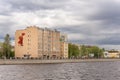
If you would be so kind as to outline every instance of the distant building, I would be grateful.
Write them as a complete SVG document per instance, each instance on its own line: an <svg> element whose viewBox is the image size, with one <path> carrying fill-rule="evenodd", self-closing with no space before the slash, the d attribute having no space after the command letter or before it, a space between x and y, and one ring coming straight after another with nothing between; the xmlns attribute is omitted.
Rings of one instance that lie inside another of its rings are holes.
<svg viewBox="0 0 120 80"><path fill-rule="evenodd" d="M60 42L61 46L61 56L65 58L68 58L68 39L66 34L60 34L60 40L61 44Z"/></svg>
<svg viewBox="0 0 120 80"><path fill-rule="evenodd" d="M26 57L26 56L30 57L45 58L52 58L63 57L65 56L60 54L62 54L61 51L61 45L60 36L60 32L56 30L53 30L46 28L45 29L34 26L29 26L31 27L27 27L26 29L21 30L17 30L15 34L15 57ZM67 52L66 54L68 54Z"/></svg>
<svg viewBox="0 0 120 80"><path fill-rule="evenodd" d="M104 53L104 57L107 58L119 58L120 56L120 52L115 50L111 50L109 51L105 51Z"/></svg>

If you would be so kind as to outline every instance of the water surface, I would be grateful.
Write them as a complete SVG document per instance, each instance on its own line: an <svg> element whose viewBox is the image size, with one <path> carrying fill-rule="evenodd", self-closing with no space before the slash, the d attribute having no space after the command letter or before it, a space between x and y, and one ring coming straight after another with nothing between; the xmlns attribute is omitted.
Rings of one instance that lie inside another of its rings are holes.
<svg viewBox="0 0 120 80"><path fill-rule="evenodd" d="M94 62L78 63L70 63L54 64L41 64L37 65L39 64L29 65L0 65L0 80L120 80L120 61L115 61L117 62Z"/></svg>

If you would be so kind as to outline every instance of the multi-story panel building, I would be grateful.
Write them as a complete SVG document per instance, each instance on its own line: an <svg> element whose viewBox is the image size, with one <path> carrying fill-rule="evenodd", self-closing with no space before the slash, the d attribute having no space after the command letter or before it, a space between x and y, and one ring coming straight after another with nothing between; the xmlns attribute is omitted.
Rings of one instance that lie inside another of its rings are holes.
<svg viewBox="0 0 120 80"><path fill-rule="evenodd" d="M38 28L34 27L29 27L23 30L17 30L15 34L15 56L18 57L24 57L29 55L30 56L34 57L38 57L38 32L39 32Z"/></svg>
<svg viewBox="0 0 120 80"><path fill-rule="evenodd" d="M68 58L68 43L64 42L61 42L61 56L64 58Z"/></svg>
<svg viewBox="0 0 120 80"><path fill-rule="evenodd" d="M33 57L38 57L43 58L45 57L47 58L56 57L54 58L59 57L64 57L61 54L61 47L60 36L60 32L56 30L51 30L47 28L45 28L45 29L34 26L29 26L31 27L27 27L26 29L21 30L17 30L15 34L15 57L27 57L25 56L30 57L28 56Z"/></svg>
<svg viewBox="0 0 120 80"><path fill-rule="evenodd" d="M68 58L68 42L67 35L65 34L60 34L60 38L61 44L60 42L61 46L61 56L64 58Z"/></svg>

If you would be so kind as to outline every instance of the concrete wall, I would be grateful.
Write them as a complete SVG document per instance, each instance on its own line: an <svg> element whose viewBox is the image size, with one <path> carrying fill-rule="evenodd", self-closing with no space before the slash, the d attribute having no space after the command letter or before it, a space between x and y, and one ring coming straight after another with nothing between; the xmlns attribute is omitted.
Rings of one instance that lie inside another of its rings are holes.
<svg viewBox="0 0 120 80"><path fill-rule="evenodd" d="M85 62L98 62L111 61L120 61L120 59L70 59L56 60L29 60L25 59L27 60L21 59L16 60L18 59L10 60L5 59L7 60L1 59L0 61L0 65L5 65L3 64L11 65L15 65L19 64L17 65L26 64L40 64L45 63L43 64L48 63L72 63Z"/></svg>

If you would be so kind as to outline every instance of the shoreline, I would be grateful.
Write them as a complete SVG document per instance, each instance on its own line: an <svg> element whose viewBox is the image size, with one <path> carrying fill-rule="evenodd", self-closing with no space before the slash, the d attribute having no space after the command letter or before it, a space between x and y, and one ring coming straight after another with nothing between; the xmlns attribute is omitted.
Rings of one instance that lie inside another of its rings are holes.
<svg viewBox="0 0 120 80"><path fill-rule="evenodd" d="M38 60L24 59L11 59L13 60L7 59L0 59L0 65L18 65L31 64L47 64L60 63L74 63L87 62L103 62L116 61L120 61L120 59L63 59L59 60L61 59L51 60Z"/></svg>

